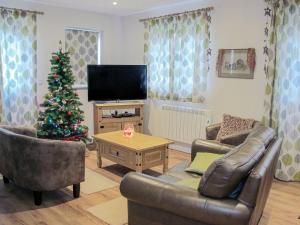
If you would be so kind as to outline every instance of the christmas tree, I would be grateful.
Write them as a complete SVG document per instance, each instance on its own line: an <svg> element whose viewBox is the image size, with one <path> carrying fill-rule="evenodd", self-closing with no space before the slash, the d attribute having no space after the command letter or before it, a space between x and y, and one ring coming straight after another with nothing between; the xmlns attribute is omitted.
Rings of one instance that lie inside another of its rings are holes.
<svg viewBox="0 0 300 225"><path fill-rule="evenodd" d="M67 52L62 52L61 46L57 53L52 53L51 64L51 71L48 77L48 92L45 96L45 100L41 106L44 107L44 111L39 113L38 126L38 135L40 138L64 140L69 141L79 141L81 140L85 142L87 139L87 134L88 130L87 126L81 125L81 123L84 119L83 112L79 107L82 105L77 94L72 87L74 83L74 77L72 73L70 62L69 53Z"/></svg>

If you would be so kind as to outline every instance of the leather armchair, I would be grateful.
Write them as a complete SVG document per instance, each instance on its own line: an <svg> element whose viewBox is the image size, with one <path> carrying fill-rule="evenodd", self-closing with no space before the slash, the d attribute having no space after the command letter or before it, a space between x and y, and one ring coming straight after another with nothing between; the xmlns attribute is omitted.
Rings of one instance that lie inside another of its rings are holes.
<svg viewBox="0 0 300 225"><path fill-rule="evenodd" d="M244 142L247 137L253 129L250 129L249 130L238 132L221 138L219 142L225 144L235 146L239 145ZM206 127L206 139L209 140L216 140L218 133L221 127L221 123L217 123ZM256 126L257 126L261 123L257 121L256 121L253 126L253 128Z"/></svg>
<svg viewBox="0 0 300 225"><path fill-rule="evenodd" d="M218 124L213 124L206 127L206 139L209 140L216 140L218 133L221 127L221 123L216 123Z"/></svg>
<svg viewBox="0 0 300 225"><path fill-rule="evenodd" d="M221 123L214 124L206 127L206 140L201 139L197 139L193 141L191 151L191 160L193 160L196 155L197 152L204 152L221 154L225 154L230 151L233 147L237 146L244 142L248 136L254 128L254 127L259 126L260 123L256 121L254 124L253 128L245 131L238 132L234 134L228 135L224 137L222 137L220 141L216 140L218 133L221 127Z"/></svg>
<svg viewBox="0 0 300 225"><path fill-rule="evenodd" d="M193 141L191 149L191 162L194 159L198 151L199 152L204 152L220 154L225 154L231 150L234 146L221 143L214 141L199 139L197 139Z"/></svg>

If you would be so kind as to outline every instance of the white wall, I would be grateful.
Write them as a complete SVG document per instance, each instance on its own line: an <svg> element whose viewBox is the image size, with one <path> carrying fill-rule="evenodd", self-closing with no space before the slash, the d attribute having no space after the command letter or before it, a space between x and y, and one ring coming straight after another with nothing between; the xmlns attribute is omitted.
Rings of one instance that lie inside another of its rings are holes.
<svg viewBox="0 0 300 225"><path fill-rule="evenodd" d="M3 6L42 11L46 14L38 16L38 24L37 37L38 41L37 60L38 88L38 100L39 104L43 101L43 97L47 91L48 84L47 83L47 77L50 71L50 61L51 53L58 50L58 45L60 39L64 42L65 36L65 27L71 27L91 29L99 31L103 31L102 56L102 63L109 64L121 63L121 54L120 54L122 35L121 21L119 17L98 14L90 12L86 12L75 10L42 5L22 2L15 0L0 0L0 5ZM85 123L90 127L90 135L93 134L93 111L92 104L87 102L87 90L79 90L78 92L83 104L82 108L85 112Z"/></svg>
<svg viewBox="0 0 300 225"><path fill-rule="evenodd" d="M161 8L151 12L125 17L123 20L123 28L124 40L123 45L124 49L123 64L138 64L143 63L143 24L138 21L140 19L164 14L196 9L211 6L215 7L212 13L211 35L212 47L211 73L209 74L207 98L205 106L213 111L214 121L220 121L223 113L228 113L240 116L253 118L261 120L263 112L263 102L265 81L265 77L263 69L264 58L262 49L263 49L265 19L263 14L264 4L262 0L198 0L191 4L179 5L167 8ZM216 72L216 62L218 49L223 48L256 48L257 62L254 78L253 80L234 79L218 78Z"/></svg>
<svg viewBox="0 0 300 225"><path fill-rule="evenodd" d="M263 111L263 103L265 80L265 76L263 70L263 65L264 59L262 50L264 37L263 32L265 21L263 14L264 4L262 0L207 0L191 1L195 3L163 8L159 8L150 12L121 18L117 17L93 13L36 4L26 3L16 0L0 0L0 5L35 10L40 10L46 13L42 16L38 16L38 97L39 103L43 101L43 96L47 90L47 76L50 70L50 53L57 50L59 40L64 40L64 28L69 27L88 28L103 31L102 63L107 64L143 64L143 24L138 21L141 18L160 15L211 6L215 8L212 14L211 34L212 40L212 49L211 72L209 76L208 83L207 99L204 107L212 110L215 121L221 120L222 114L227 113L240 116L261 119ZM219 48L248 48L255 47L257 55L257 63L254 80L249 80L218 78L215 71L216 66L217 52ZM83 104L82 108L85 112L86 122L90 128L92 134L93 123L92 104L87 102L87 90L80 90L79 94Z"/></svg>

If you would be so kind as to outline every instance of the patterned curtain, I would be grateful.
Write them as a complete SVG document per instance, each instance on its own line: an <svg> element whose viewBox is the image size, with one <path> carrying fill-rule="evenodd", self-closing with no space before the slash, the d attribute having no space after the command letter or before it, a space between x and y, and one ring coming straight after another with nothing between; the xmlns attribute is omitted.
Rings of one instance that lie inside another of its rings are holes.
<svg viewBox="0 0 300 225"><path fill-rule="evenodd" d="M268 19L267 25L265 29L265 34L267 38L265 49L266 59L266 64L265 68L267 79L264 122L278 130L278 135L284 139L276 173L276 178L286 181L300 181L300 0L284 0L276 1L272 1L267 1L268 5L265 10L265 14Z"/></svg>
<svg viewBox="0 0 300 225"><path fill-rule="evenodd" d="M75 86L87 86L87 65L92 64L98 64L99 50L100 47L99 44L100 33L98 32L81 30L77 29L66 29L65 34L66 35L65 40L65 45L66 50L70 52L70 58L72 66L73 73L75 77Z"/></svg>
<svg viewBox="0 0 300 225"><path fill-rule="evenodd" d="M35 124L37 119L37 86L36 51L37 44L36 37L36 14L18 10L13 11L2 9L0 11L0 70L0 86L1 92L0 97L1 115L1 122L6 124L31 126Z"/></svg>
<svg viewBox="0 0 300 225"><path fill-rule="evenodd" d="M145 29L144 37L145 39L144 51L145 57L145 62L148 66L149 86L148 94L150 98L157 99L199 103L204 101L204 95L207 88L207 77L209 70L209 60L211 52L210 46L210 24L211 20L210 11L201 11L156 19L148 20L144 23Z"/></svg>
<svg viewBox="0 0 300 225"><path fill-rule="evenodd" d="M3 87L2 83L3 83L1 78L2 70L2 64L0 59L0 124L4 123L3 122L3 106L2 101L3 103L2 95L3 91ZM1 48L0 50L0 56L1 54Z"/></svg>

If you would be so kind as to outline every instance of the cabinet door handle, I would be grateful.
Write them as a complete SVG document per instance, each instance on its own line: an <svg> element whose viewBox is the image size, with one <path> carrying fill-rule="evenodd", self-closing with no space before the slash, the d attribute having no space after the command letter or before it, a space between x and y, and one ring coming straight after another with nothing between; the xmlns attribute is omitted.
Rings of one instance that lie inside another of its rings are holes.
<svg viewBox="0 0 300 225"><path fill-rule="evenodd" d="M100 126L100 128L104 128L104 126Z"/></svg>
<svg viewBox="0 0 300 225"><path fill-rule="evenodd" d="M142 126L142 123L139 123L138 126Z"/></svg>

